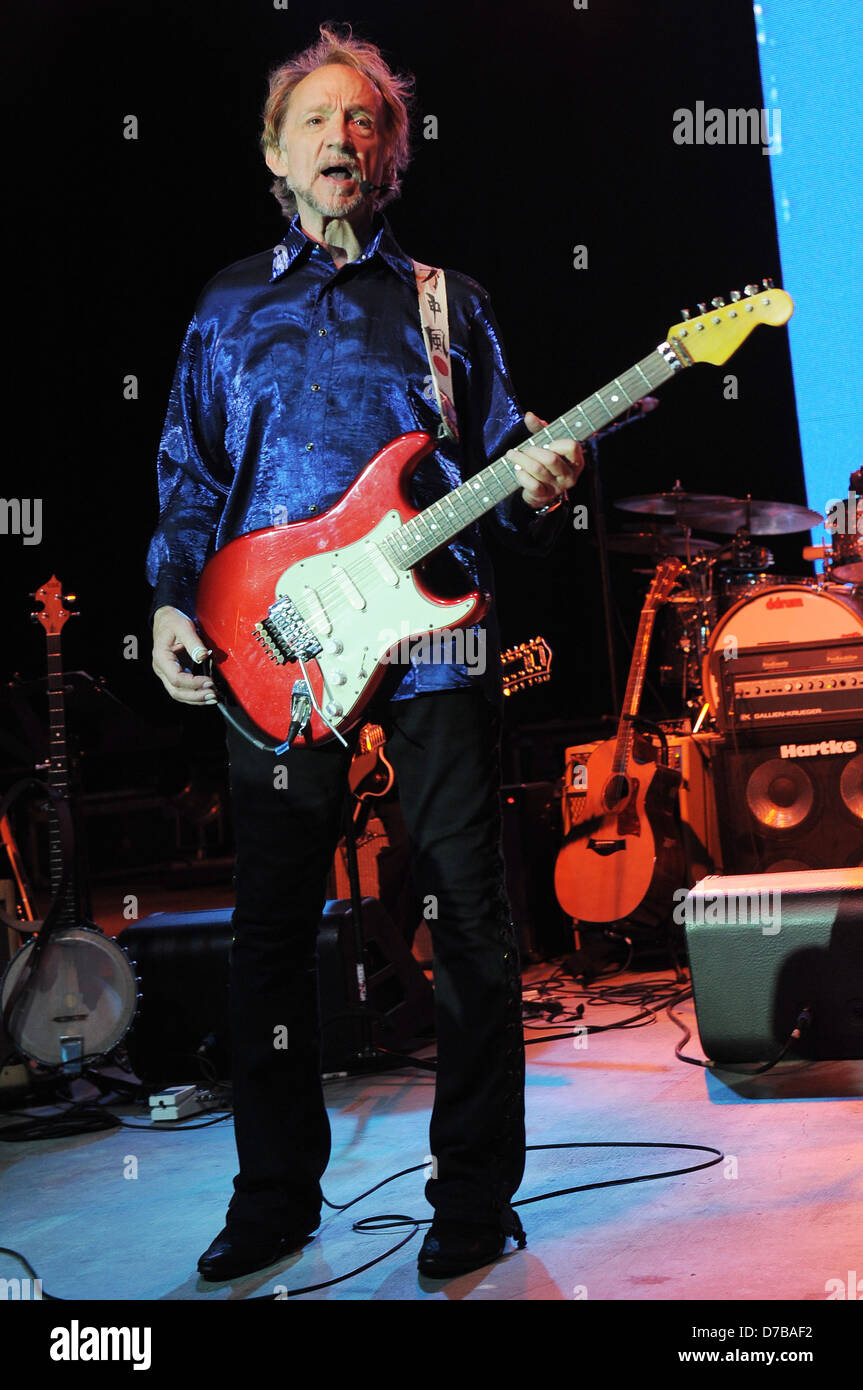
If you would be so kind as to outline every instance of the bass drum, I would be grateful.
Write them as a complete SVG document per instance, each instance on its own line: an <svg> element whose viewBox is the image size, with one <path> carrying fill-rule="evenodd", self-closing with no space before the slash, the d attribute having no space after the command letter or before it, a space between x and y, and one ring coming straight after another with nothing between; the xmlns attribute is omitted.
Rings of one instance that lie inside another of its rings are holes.
<svg viewBox="0 0 863 1390"><path fill-rule="evenodd" d="M715 720L720 708L720 686L723 664L741 652L785 645L795 648L849 640L863 642L863 603L852 586L799 583L768 586L751 597L742 599L723 616L711 635L702 670L704 698Z"/></svg>

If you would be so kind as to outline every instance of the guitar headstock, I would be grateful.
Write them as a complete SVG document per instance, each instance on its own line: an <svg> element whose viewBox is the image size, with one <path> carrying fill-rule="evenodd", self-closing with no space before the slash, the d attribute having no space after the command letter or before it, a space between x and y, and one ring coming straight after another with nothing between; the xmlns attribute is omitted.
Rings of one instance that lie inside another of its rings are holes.
<svg viewBox="0 0 863 1390"><path fill-rule="evenodd" d="M75 594L62 595L61 584L53 574L50 579L36 590L31 596L44 606L32 615L44 628L47 635L58 635L68 618L79 614L69 609L67 605L77 600Z"/></svg>
<svg viewBox="0 0 863 1390"><path fill-rule="evenodd" d="M375 751L384 746L386 739L382 726L368 723L362 727L359 734L355 756L365 755Z"/></svg>
<svg viewBox="0 0 863 1390"><path fill-rule="evenodd" d="M650 608L657 608L666 602L674 586L683 567L683 560L676 556L670 556L660 562L651 583L644 605L645 609Z"/></svg>
<svg viewBox="0 0 863 1390"><path fill-rule="evenodd" d="M730 304L720 297L713 298L710 309L706 303L698 303L700 314L692 319L686 310L682 311L682 321L668 330L667 339L690 363L707 362L717 365L724 363L759 324L778 326L788 322L794 310L793 301L785 291L775 288L769 279L764 279L761 287L753 284L746 285L743 295L737 289L730 292Z"/></svg>
<svg viewBox="0 0 863 1390"><path fill-rule="evenodd" d="M552 652L544 638L538 637L515 647L511 648L502 653L503 694L506 698L521 689L534 685L544 683L550 680Z"/></svg>

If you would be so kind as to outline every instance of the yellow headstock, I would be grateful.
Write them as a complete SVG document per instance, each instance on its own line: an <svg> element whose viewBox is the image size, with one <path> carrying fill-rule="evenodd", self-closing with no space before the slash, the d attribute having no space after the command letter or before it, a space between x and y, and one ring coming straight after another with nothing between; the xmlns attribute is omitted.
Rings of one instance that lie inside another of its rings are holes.
<svg viewBox="0 0 863 1390"><path fill-rule="evenodd" d="M688 318L669 329L667 336L669 343L691 362L708 362L716 365L724 363L759 323L777 326L786 323L793 313L794 304L787 292L772 287L768 282L765 287L747 286L745 297L733 291L731 302L726 304L720 299L714 299L712 308L695 318Z"/></svg>

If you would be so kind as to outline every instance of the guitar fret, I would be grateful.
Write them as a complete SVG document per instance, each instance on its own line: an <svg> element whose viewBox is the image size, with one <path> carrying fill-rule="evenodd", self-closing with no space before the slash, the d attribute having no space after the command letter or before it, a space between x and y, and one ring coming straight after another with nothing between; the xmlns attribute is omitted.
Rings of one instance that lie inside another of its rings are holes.
<svg viewBox="0 0 863 1390"><path fill-rule="evenodd" d="M644 379L649 391L654 388L654 383L652 383L642 367L641 362L635 365L634 370L638 371Z"/></svg>
<svg viewBox="0 0 863 1390"><path fill-rule="evenodd" d="M635 403L635 400L630 396L621 383L620 378L615 378L613 383L620 391L626 399L628 404L631 405Z"/></svg>
<svg viewBox="0 0 863 1390"><path fill-rule="evenodd" d="M602 396L600 392L596 392L594 397L607 413L609 420L615 419L617 413L609 408Z"/></svg>

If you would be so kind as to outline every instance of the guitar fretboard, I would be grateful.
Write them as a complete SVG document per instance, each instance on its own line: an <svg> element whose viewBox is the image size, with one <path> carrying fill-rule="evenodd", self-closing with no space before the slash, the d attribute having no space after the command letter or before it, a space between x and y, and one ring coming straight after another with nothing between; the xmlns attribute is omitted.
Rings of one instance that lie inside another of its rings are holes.
<svg viewBox="0 0 863 1390"><path fill-rule="evenodd" d="M640 619L623 704L623 715L618 732L612 766L613 774L624 773L631 753L634 736L634 719L638 713L657 609L644 607Z"/></svg>
<svg viewBox="0 0 863 1390"><path fill-rule="evenodd" d="M505 455L405 523L381 544L391 563L402 569L411 568L457 535L469 525L523 486L524 476ZM529 438L528 443L546 448L563 439L583 442L669 379L686 365L666 341L627 371Z"/></svg>
<svg viewBox="0 0 863 1390"><path fill-rule="evenodd" d="M47 784L60 796L67 800L69 793L64 691L60 633L46 633L47 657L47 676L49 707L49 765L46 776ZM52 808L49 813L49 878L52 895L57 892L62 876L63 860L59 826ZM77 895L74 875L70 874L64 893L65 906L60 924L74 924L78 919Z"/></svg>

